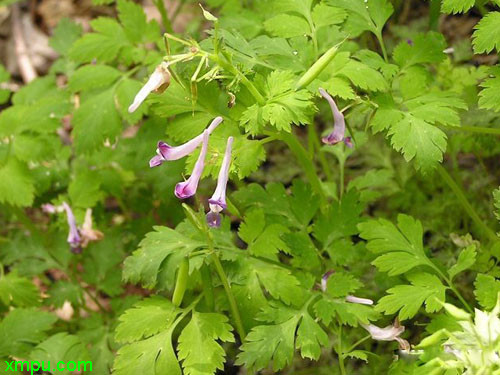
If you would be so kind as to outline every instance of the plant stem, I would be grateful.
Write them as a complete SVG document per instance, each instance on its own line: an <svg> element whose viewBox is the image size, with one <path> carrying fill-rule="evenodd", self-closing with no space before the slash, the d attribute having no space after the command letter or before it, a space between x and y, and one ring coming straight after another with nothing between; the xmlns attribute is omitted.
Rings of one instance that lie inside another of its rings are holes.
<svg viewBox="0 0 500 375"><path fill-rule="evenodd" d="M241 341L244 341L246 335L239 312L236 302L226 275L219 258L217 253L213 252L211 256L215 267L221 281L226 292L229 301L231 312L235 321L236 329L240 337Z"/></svg>
<svg viewBox="0 0 500 375"><path fill-rule="evenodd" d="M171 23L169 18L168 17L164 2L164 0L154 0L154 4L157 8L161 16L163 25L166 31L170 33L173 32L172 24Z"/></svg>
<svg viewBox="0 0 500 375"><path fill-rule="evenodd" d="M182 303L183 298L187 287L187 283L189 274L189 258L185 257L181 262L178 270L175 288L172 298L172 302L175 306L179 307Z"/></svg>
<svg viewBox="0 0 500 375"><path fill-rule="evenodd" d="M324 153L321 150L321 146L318 134L314 123L308 125L309 135L311 143L312 141L313 150L316 149L319 160L326 177L328 181L333 181L334 177ZM313 154L314 156L314 151Z"/></svg>
<svg viewBox="0 0 500 375"><path fill-rule="evenodd" d="M385 61L388 62L388 56L386 48L382 35L381 31L379 31L375 34L377 39L378 40L382 50L383 56Z"/></svg>
<svg viewBox="0 0 500 375"><path fill-rule="evenodd" d="M459 131L477 133L483 134L487 134L500 135L500 129L498 128L477 127L475 126L462 126L456 127L444 126L446 129Z"/></svg>
<svg viewBox="0 0 500 375"><path fill-rule="evenodd" d="M359 345L370 338L371 338L371 335L368 335L357 341L345 352L346 354L349 353ZM344 357L345 359L345 354Z"/></svg>
<svg viewBox="0 0 500 375"><path fill-rule="evenodd" d="M344 361L344 357L342 347L342 326L343 325L339 324L338 335L338 342L337 351L339 363L340 371L342 375L346 375L346 373Z"/></svg>
<svg viewBox="0 0 500 375"><path fill-rule="evenodd" d="M206 265L205 265L201 267L200 272L202 280L205 299L207 306L208 310L213 310L215 305L214 300L214 298L212 276L209 269Z"/></svg>
<svg viewBox="0 0 500 375"><path fill-rule="evenodd" d="M314 191L319 195L321 202L321 207L326 207L327 203L327 199L322 187L321 182L317 174L316 168L313 162L308 156L307 152L294 135L290 133L280 133L280 139L287 144L289 148L295 156L301 165Z"/></svg>
<svg viewBox="0 0 500 375"><path fill-rule="evenodd" d="M489 240L494 242L498 241L498 238L493 230L486 225L481 219L477 213L467 199L460 186L456 183L443 166L439 165L437 170L441 177L446 183L449 187L454 193L466 212L470 217L482 230Z"/></svg>
<svg viewBox="0 0 500 375"><path fill-rule="evenodd" d="M447 280L447 282L450 288L464 306L468 311L469 313L473 314L473 310L469 304L466 301L461 294L454 286L451 280Z"/></svg>
<svg viewBox="0 0 500 375"><path fill-rule="evenodd" d="M224 288L229 302L231 313L233 317L236 328L241 341L243 342L246 336L245 330L243 326L242 320L238 309L237 304L231 289L227 276L221 263L218 255L215 249L213 240L211 235L207 226L204 226L204 233L206 237L208 246L214 266Z"/></svg>
<svg viewBox="0 0 500 375"><path fill-rule="evenodd" d="M339 185L339 198L342 199L345 187L344 188L345 182L345 161L341 161L339 160L340 167L339 180L340 178Z"/></svg>

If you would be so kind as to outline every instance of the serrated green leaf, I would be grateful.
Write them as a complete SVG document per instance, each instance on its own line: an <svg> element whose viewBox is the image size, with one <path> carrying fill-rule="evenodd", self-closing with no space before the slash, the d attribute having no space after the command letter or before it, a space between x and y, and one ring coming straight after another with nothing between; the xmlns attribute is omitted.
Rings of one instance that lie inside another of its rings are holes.
<svg viewBox="0 0 500 375"><path fill-rule="evenodd" d="M265 21L264 25L267 32L276 37L290 38L298 36L309 35L311 32L308 22L304 18L297 16L286 14L279 14Z"/></svg>
<svg viewBox="0 0 500 375"><path fill-rule="evenodd" d="M47 312L34 309L14 309L0 322L0 356L15 356L21 358L26 358L28 354L32 350L35 345L43 340L47 337L46 331L50 330L57 319L55 315Z"/></svg>
<svg viewBox="0 0 500 375"><path fill-rule="evenodd" d="M327 292L330 296L335 297L344 297L360 288L362 284L359 280L350 274L342 272L335 272L328 278L327 285Z"/></svg>
<svg viewBox="0 0 500 375"><path fill-rule="evenodd" d="M178 352L179 360L183 361L183 367L185 375L212 375L217 369L222 370L224 367L225 354L224 350L216 340L220 340L224 342L234 342L234 337L231 332L232 328L228 323L228 319L223 315L215 313L203 313L193 312L191 320L183 330L179 338Z"/></svg>
<svg viewBox="0 0 500 375"><path fill-rule="evenodd" d="M255 240L263 231L265 227L265 222L264 211L261 209L255 209L246 213L243 224L241 223L238 230L238 234L240 238L248 244L252 244Z"/></svg>
<svg viewBox="0 0 500 375"><path fill-rule="evenodd" d="M42 363L58 363L59 361L63 361L67 362L65 366L58 367L58 372L65 374L75 373L70 370L74 364L75 365L74 369L92 371L92 363L88 352L81 340L76 336L61 332L50 337L38 345L30 354L30 360Z"/></svg>
<svg viewBox="0 0 500 375"><path fill-rule="evenodd" d="M321 262L318 256L319 252L308 235L302 232L296 232L292 233L284 233L282 236L283 240L287 246L287 253L293 257L291 264L298 269L306 269L306 270L319 272L321 268Z"/></svg>
<svg viewBox="0 0 500 375"><path fill-rule="evenodd" d="M479 104L480 108L486 109L490 109L496 111L500 111L500 70L498 70L496 76L496 77L487 79L481 83L481 87L483 88L479 94Z"/></svg>
<svg viewBox="0 0 500 375"><path fill-rule="evenodd" d="M402 67L408 67L417 64L430 63L434 63L442 61L445 59L445 55L443 51L446 47L446 42L442 34L435 32L430 32L426 34L419 34L412 40L412 44L406 41L402 41L394 50L393 55L395 61Z"/></svg>
<svg viewBox="0 0 500 375"><path fill-rule="evenodd" d="M178 375L182 374L179 364L172 345L172 330L167 330L157 335L144 340L122 346L118 351L113 367L113 374L120 375L126 375L140 373L146 375L160 375L165 374Z"/></svg>
<svg viewBox="0 0 500 375"><path fill-rule="evenodd" d="M100 188L101 184L98 173L96 171L88 170L81 170L70 183L68 187L68 192L72 206L85 209L94 207L99 200L103 199L104 195Z"/></svg>
<svg viewBox="0 0 500 375"><path fill-rule="evenodd" d="M124 263L123 276L124 281L135 283L141 282L145 287L152 288L157 284L158 274L161 269L169 269L167 267L172 267L169 271L172 284L178 263L191 252L197 248L204 246L204 243L198 241L187 237L177 231L167 227L159 227L154 227L155 231L148 233L139 245L139 249L126 259ZM168 258L172 258L170 264L164 260Z"/></svg>
<svg viewBox="0 0 500 375"><path fill-rule="evenodd" d="M91 26L96 32L86 34L75 42L69 51L69 57L77 62L84 63L92 62L94 60L100 63L104 63L112 61L117 57L121 49L129 45L125 32L116 20L109 18L101 17L91 21Z"/></svg>
<svg viewBox="0 0 500 375"><path fill-rule="evenodd" d="M35 188L33 179L26 165L17 160L12 155L7 159L7 163L0 167L0 203L6 203L15 206L30 206L32 203L34 198Z"/></svg>
<svg viewBox="0 0 500 375"><path fill-rule="evenodd" d="M422 305L425 304L425 310L430 313L438 311L442 308L442 304L445 300L445 294L446 288L437 276L428 273L418 272L408 276L411 285L401 285L391 288L387 291L388 295L381 298L378 303L375 309L388 315L393 314L399 311L398 315L400 320L404 320L415 316Z"/></svg>
<svg viewBox="0 0 500 375"><path fill-rule="evenodd" d="M467 11L474 6L475 2L475 0L443 0L441 8L441 11L444 13L455 14L459 13L463 13Z"/></svg>
<svg viewBox="0 0 500 375"><path fill-rule="evenodd" d="M458 257L457 261L448 271L451 281L458 274L472 267L476 261L477 254L475 245L470 245L461 251Z"/></svg>
<svg viewBox="0 0 500 375"><path fill-rule="evenodd" d="M312 14L312 19L314 23L317 28L330 25L339 24L343 22L347 16L347 14L345 10L341 8L335 7L330 6L322 2L314 7Z"/></svg>
<svg viewBox="0 0 500 375"><path fill-rule="evenodd" d="M493 276L484 274L478 274L474 283L475 288L474 293L478 302L483 308L488 310L493 308L497 302L498 296L500 292L500 281L496 280Z"/></svg>
<svg viewBox="0 0 500 375"><path fill-rule="evenodd" d="M114 144L115 138L119 135L122 128L122 123L119 114L115 107L114 91L113 87L106 90L89 98L75 111L73 119L74 128L73 133L75 137L75 146L78 153L90 153L100 146L107 140Z"/></svg>
<svg viewBox="0 0 500 375"><path fill-rule="evenodd" d="M179 312L173 304L167 299L157 296L145 299L137 303L131 308L125 311L119 318L119 323L116 329L115 337L116 341L123 343L137 341L154 335L169 328Z"/></svg>
<svg viewBox="0 0 500 375"><path fill-rule="evenodd" d="M368 324L372 321L377 320L379 315L371 306L323 298L316 302L313 307L316 315L326 326L329 326L331 322L337 320L342 324L346 324L353 327L357 327L359 323Z"/></svg>
<svg viewBox="0 0 500 375"><path fill-rule="evenodd" d="M382 74L368 66L355 60L351 59L337 74L344 76L350 80L356 86L364 90L373 91L383 91L387 89L387 83L385 79Z"/></svg>
<svg viewBox="0 0 500 375"><path fill-rule="evenodd" d="M148 23L142 6L131 1L125 0L118 0L117 7L120 21L129 40L134 43L147 42L153 42L161 36L159 24L155 21L152 21Z"/></svg>
<svg viewBox="0 0 500 375"><path fill-rule="evenodd" d="M485 16L483 17L479 23L475 26L475 30L473 36L473 45L475 53L490 53L494 49L500 52L500 12L490 12Z"/></svg>
<svg viewBox="0 0 500 375"><path fill-rule="evenodd" d="M294 350L295 331L300 315L296 315L290 319L280 324L274 325L263 325L254 327L248 334L245 341L241 347L241 351L238 355L236 363L240 365L244 364L247 367L252 368L258 371L268 366L268 364L273 360L273 371L279 371L292 362Z"/></svg>
<svg viewBox="0 0 500 375"><path fill-rule="evenodd" d="M59 280L53 284L50 288L47 293L50 296L43 302L57 308L62 307L66 301L70 302L74 306L79 305L83 298L83 294L82 289L79 285L73 283L65 280Z"/></svg>
<svg viewBox="0 0 500 375"><path fill-rule="evenodd" d="M328 0L327 3L335 7L340 7L346 10L349 15L346 25L347 30L351 33L352 36L357 36L366 30L368 30L375 34L381 33L383 27L394 11L392 4L386 0L371 0L367 1L363 0Z"/></svg>
<svg viewBox="0 0 500 375"><path fill-rule="evenodd" d="M105 65L98 65L90 64L79 68L69 79L68 86L71 91L75 92L94 89L109 86L121 76L121 72L115 68Z"/></svg>
<svg viewBox="0 0 500 375"><path fill-rule="evenodd" d="M132 102L134 97L138 93L142 86L139 81L127 78L123 78L116 88L116 99L120 115L130 124L135 124L146 114L148 109L147 106L140 106L137 110L132 113L128 113L128 108Z"/></svg>
<svg viewBox="0 0 500 375"><path fill-rule="evenodd" d="M7 306L13 305L15 306L24 307L37 306L40 302L40 293L36 286L28 279L23 277L18 276L17 271L14 270L0 278L0 300Z"/></svg>
<svg viewBox="0 0 500 375"><path fill-rule="evenodd" d="M62 55L66 55L69 51L74 42L79 38L82 32L82 27L78 24L68 18L62 18L59 22L54 30L53 34L49 41L50 46L55 50Z"/></svg>
<svg viewBox="0 0 500 375"><path fill-rule="evenodd" d="M308 358L312 360L318 360L321 353L321 347L327 346L329 342L328 336L322 328L309 314L305 313L302 317L297 333L296 344L296 348L300 350L302 358Z"/></svg>

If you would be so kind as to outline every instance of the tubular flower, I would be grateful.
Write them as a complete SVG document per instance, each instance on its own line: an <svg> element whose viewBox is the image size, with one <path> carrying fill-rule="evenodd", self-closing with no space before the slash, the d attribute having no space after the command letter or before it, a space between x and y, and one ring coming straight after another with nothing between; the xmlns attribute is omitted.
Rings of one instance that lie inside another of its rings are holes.
<svg viewBox="0 0 500 375"><path fill-rule="evenodd" d="M66 212L68 225L69 227L69 232L67 240L71 247L73 253L81 253L81 244L82 240L79 229L78 229L74 215L69 205L65 201L61 204Z"/></svg>
<svg viewBox="0 0 500 375"><path fill-rule="evenodd" d="M162 141L158 142L157 155L152 158L149 163L151 168L161 165L165 161L173 160L177 160L190 154L196 149L203 140L204 133L200 134L189 141L181 145L177 146L171 146L166 143ZM211 123L207 129L209 136L223 120L223 117L216 117Z"/></svg>
<svg viewBox="0 0 500 375"><path fill-rule="evenodd" d="M144 86L140 90L135 97L132 104L129 106L128 111L130 113L134 112L147 97L150 93L156 91L160 92L164 90L169 86L170 82L170 74L168 70L168 65L164 64L161 64L155 68L155 69Z"/></svg>
<svg viewBox="0 0 500 375"><path fill-rule="evenodd" d="M352 148L352 141L350 137L345 137L345 128L346 128L344 115L339 110L332 96L327 93L324 89L320 88L319 91L322 97L326 99L330 105L334 120L334 127L332 132L327 136L322 138L322 142L326 144L333 145L343 141L348 147Z"/></svg>
<svg viewBox="0 0 500 375"><path fill-rule="evenodd" d="M227 207L226 200L226 190L229 174L231 159L233 137L229 137L227 140L226 150L218 177L216 189L212 197L208 200L210 211L206 216L207 222L210 227L220 227L221 221L220 212Z"/></svg>
<svg viewBox="0 0 500 375"><path fill-rule="evenodd" d="M202 148L191 175L188 180L177 184L175 188L175 195L180 199L184 199L193 196L196 192L198 185L200 179L203 172L204 167L204 163L207 151L209 134L208 130L205 130L203 134L203 139Z"/></svg>
<svg viewBox="0 0 500 375"><path fill-rule="evenodd" d="M372 324L367 325L365 324L361 324L370 334L374 340L383 341L398 341L400 349L406 351L410 350L410 344L399 336L405 331L405 327L401 325L397 317L392 325L382 328L379 327Z"/></svg>

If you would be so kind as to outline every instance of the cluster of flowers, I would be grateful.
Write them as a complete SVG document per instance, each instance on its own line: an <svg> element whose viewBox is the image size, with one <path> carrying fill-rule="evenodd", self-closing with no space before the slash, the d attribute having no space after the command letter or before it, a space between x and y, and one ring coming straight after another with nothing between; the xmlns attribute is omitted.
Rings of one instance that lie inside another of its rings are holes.
<svg viewBox="0 0 500 375"><path fill-rule="evenodd" d="M190 154L201 144L201 150L198 158L190 177L185 181L178 183L175 188L175 195L180 199L185 199L195 195L200 179L203 173L209 138L211 134L224 119L221 117L216 117L211 123L205 131L184 144L177 146L171 146L160 140L157 146L157 155L152 158L149 163L151 168L159 166L166 161L171 161L180 159ZM220 213L227 207L226 198L226 188L228 180L231 160L233 137L228 137L225 153L221 168L218 176L217 187L212 197L208 200L210 210L206 217L208 225L212 227L219 227L221 223L221 218ZM170 74L168 70L168 66L160 65L154 71L146 83L137 94L128 110L133 113L147 97L152 92L157 92L165 89L170 84Z"/></svg>
<svg viewBox="0 0 500 375"><path fill-rule="evenodd" d="M103 238L103 233L97 230L92 228L92 209L88 208L86 211L84 222L82 226L78 227L75 217L71 208L65 201L61 205L57 206L50 204L46 204L42 205L42 210L47 213L52 214L59 213L65 211L66 213L69 230L67 240L73 253L81 253L82 249L86 247L90 242L97 241Z"/></svg>

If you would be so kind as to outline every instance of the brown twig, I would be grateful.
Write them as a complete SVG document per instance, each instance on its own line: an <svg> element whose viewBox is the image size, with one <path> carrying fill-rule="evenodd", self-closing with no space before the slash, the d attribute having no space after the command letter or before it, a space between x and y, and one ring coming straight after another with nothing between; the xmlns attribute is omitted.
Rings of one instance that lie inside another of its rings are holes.
<svg viewBox="0 0 500 375"><path fill-rule="evenodd" d="M15 48L15 52L17 60L20 73L24 82L28 83L35 79L38 76L31 62L26 44L24 37L23 29L20 16L20 10L18 4L13 4L11 8L12 26L12 31L14 40Z"/></svg>

